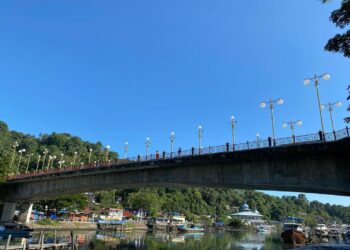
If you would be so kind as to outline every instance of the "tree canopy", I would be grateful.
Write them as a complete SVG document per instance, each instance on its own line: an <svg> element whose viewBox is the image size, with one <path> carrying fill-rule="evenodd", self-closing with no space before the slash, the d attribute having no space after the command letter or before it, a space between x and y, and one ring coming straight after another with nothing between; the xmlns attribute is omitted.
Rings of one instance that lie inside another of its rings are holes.
<svg viewBox="0 0 350 250"><path fill-rule="evenodd" d="M32 135L25 134L15 131L10 131L6 123L0 120L0 181L4 181L5 177L12 173L29 171L40 170L44 168L48 168L49 157L53 158L49 167L56 168L60 166L60 161L64 162L61 166L63 167L88 163L90 157L90 162L106 160L106 147L103 146L101 142L92 143L87 141L83 141L79 137L70 135L69 133L61 133L41 134L37 137ZM113 159L117 158L117 153L109 150L108 159ZM19 153L20 149L25 149L24 153ZM46 150L48 152L46 156L42 153ZM90 155L90 149L91 151L91 158Z"/></svg>
<svg viewBox="0 0 350 250"><path fill-rule="evenodd" d="M344 32L336 34L333 38L330 38L325 46L325 50L329 51L330 52L334 52L343 54L346 57L350 57L350 29ZM339 9L334 10L331 14L330 19L335 25L337 27L341 29L342 30L346 28L350 23L350 0L343 0ZM329 0L322 0L325 4L325 2L329 2Z"/></svg>

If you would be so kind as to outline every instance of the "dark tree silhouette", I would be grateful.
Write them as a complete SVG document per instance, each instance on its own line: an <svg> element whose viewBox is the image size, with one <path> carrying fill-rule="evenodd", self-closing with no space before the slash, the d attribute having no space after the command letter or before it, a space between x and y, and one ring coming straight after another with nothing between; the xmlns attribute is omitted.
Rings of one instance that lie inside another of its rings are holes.
<svg viewBox="0 0 350 250"><path fill-rule="evenodd" d="M345 32L341 34L336 34L333 38L329 39L329 40L325 46L325 50L331 52L342 53L346 57L350 58L350 29ZM350 24L350 0L342 0L340 8L335 10L331 13L330 20L334 23L336 27L343 29ZM344 119L346 123L350 123L350 117L347 117ZM347 100L350 100L350 84L348 88L349 95ZM323 3L329 2L331 0L322 0ZM350 111L350 104L347 110Z"/></svg>
<svg viewBox="0 0 350 250"><path fill-rule="evenodd" d="M345 57L350 57L350 29L345 32L340 34L336 34L333 38L329 39L329 40L325 46L325 50L332 52L342 53ZM336 27L343 29L350 24L350 0L343 0L340 8L335 10L331 13L330 20L334 23ZM328 0L322 0L324 3L330 1Z"/></svg>

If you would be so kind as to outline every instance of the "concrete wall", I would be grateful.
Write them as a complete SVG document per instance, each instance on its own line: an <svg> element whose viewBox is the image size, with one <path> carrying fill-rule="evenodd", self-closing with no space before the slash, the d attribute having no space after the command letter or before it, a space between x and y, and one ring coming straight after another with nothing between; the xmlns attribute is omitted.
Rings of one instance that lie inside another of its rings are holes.
<svg viewBox="0 0 350 250"><path fill-rule="evenodd" d="M306 144L245 151L222 153L148 162L133 163L128 165L114 165L107 168L103 168L82 170L78 173L65 173L41 177L34 177L19 181L12 181L0 187L4 191L0 199L7 201L35 201L50 198L54 198L64 194L70 194L119 188L160 187L190 187L194 186L236 188L306 192L341 195L350 195L350 137L337 142Z"/></svg>

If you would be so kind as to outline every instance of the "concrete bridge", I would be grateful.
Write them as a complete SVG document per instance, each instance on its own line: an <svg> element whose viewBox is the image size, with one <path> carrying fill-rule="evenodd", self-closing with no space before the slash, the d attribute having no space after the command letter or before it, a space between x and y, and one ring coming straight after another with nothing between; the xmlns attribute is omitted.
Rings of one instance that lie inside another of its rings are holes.
<svg viewBox="0 0 350 250"><path fill-rule="evenodd" d="M315 141L274 146L271 145L248 150L232 151L229 146L219 149L212 148L213 153L209 154L207 150L198 154L193 150L185 155L169 158L150 160L131 159L127 161L96 166L61 171L57 170L37 175L29 175L9 180L6 184L0 186L0 200L5 202L2 214L2 221L9 220L13 214L16 203L24 203L23 214L20 220L27 221L32 203L44 199L56 198L62 195L119 188L119 189L147 187L215 187L245 189L290 191L341 195L350 196L350 137L344 135L344 138L335 141L315 140ZM294 137L292 142L297 142Z"/></svg>

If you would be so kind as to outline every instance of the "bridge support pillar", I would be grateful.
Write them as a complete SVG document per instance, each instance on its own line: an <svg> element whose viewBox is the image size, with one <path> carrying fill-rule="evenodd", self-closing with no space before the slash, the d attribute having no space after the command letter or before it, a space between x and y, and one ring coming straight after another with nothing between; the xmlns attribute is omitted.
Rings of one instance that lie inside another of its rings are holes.
<svg viewBox="0 0 350 250"><path fill-rule="evenodd" d="M30 219L30 216L32 211L33 203L25 203L21 205L20 209L19 222L24 223L24 224L29 223Z"/></svg>
<svg viewBox="0 0 350 250"><path fill-rule="evenodd" d="M5 201L3 208L1 216L1 222L8 222L12 221L14 216L16 207L16 203L6 202Z"/></svg>

